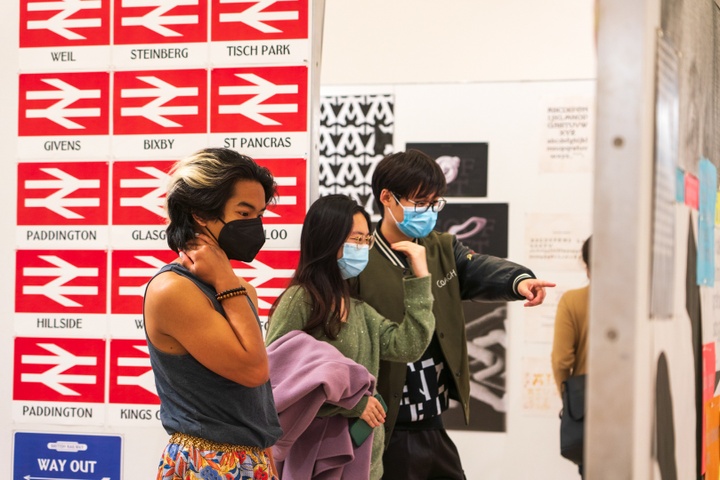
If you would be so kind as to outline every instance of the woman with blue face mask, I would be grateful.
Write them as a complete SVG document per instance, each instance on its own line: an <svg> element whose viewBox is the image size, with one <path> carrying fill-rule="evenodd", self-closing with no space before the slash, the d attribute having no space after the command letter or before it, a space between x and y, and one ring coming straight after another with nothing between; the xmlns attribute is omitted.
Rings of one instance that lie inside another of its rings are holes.
<svg viewBox="0 0 720 480"><path fill-rule="evenodd" d="M432 311L431 277L428 270L424 246L410 241L402 241L392 244L391 248L404 254L409 260L410 268L404 282L406 313L402 323L393 322L381 316L370 306L352 296L347 280L360 274L367 264L370 250L374 244L368 213L352 199L344 195L329 195L318 200L310 207L303 224L299 264L287 290L278 298L270 314L266 342L268 346L288 333L297 330L306 332L316 339L333 345L345 356L366 367L370 374L376 377L381 360L407 363L416 360L427 347L434 330L434 317ZM372 453L369 479L379 479L382 475L382 456L384 433L385 410L377 399L369 395L364 397L351 409L342 409L327 404L316 413L320 416L337 415L360 418L373 428ZM283 471L283 479L292 472ZM303 358L297 358L298 364L302 366Z"/></svg>

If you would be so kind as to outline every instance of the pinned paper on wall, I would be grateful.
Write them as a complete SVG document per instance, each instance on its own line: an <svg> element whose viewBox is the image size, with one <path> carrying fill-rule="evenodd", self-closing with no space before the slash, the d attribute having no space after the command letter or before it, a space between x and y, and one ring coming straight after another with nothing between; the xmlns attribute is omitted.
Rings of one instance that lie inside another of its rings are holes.
<svg viewBox="0 0 720 480"><path fill-rule="evenodd" d="M589 236L591 228L591 217L587 215L563 213L553 214L537 213L526 214L526 257L533 268L538 269L572 272L583 271L584 267L581 258L581 249L584 242Z"/></svg>
<svg viewBox="0 0 720 480"><path fill-rule="evenodd" d="M554 329L557 306L561 295L567 290L557 286L547 290L546 296L542 304L532 308L524 310L524 321L525 343L538 343L550 345L553 341ZM553 275L553 281L557 282L557 277Z"/></svg>
<svg viewBox="0 0 720 480"><path fill-rule="evenodd" d="M458 402L451 402L449 409L443 413L443 422L448 430L506 432L506 417L508 396L506 383L507 373L507 334L505 325L507 320L507 304L503 302L463 302L463 310L466 321L466 332L470 379L470 396L468 406L470 413L470 424L466 423L463 410Z"/></svg>
<svg viewBox="0 0 720 480"><path fill-rule="evenodd" d="M685 176L684 189L685 191L684 204L696 210L699 208L699 183L698 178L693 175L687 172Z"/></svg>
<svg viewBox="0 0 720 480"><path fill-rule="evenodd" d="M578 268L578 272L548 272L548 278L552 278L557 285L553 288L546 289L546 296L542 304L534 307L523 309L524 320L523 318L525 343L544 344L551 345L553 341L555 320L559 301L562 295L567 291L573 289L582 288L588 284L588 278L586 273Z"/></svg>
<svg viewBox="0 0 720 480"><path fill-rule="evenodd" d="M704 286L713 286L715 270L714 263L714 239L715 209L717 198L717 169L708 159L702 158L699 163L699 198L697 265L697 284Z"/></svg>
<svg viewBox="0 0 720 480"><path fill-rule="evenodd" d="M679 167L676 168L676 173L675 192L676 202L680 203L684 203L685 195L685 173L683 169Z"/></svg>
<svg viewBox="0 0 720 480"><path fill-rule="evenodd" d="M679 115L679 56L672 43L664 36L659 34L657 41L656 77L654 125L655 145L654 157L653 190L651 278L650 312L652 319L671 318L674 309L672 292L674 285L675 217L675 205L680 191L687 193L688 189L678 187Z"/></svg>
<svg viewBox="0 0 720 480"><path fill-rule="evenodd" d="M716 479L720 478L720 397L714 397L704 403L705 416L703 442L703 453L701 465L701 473L705 473L705 479Z"/></svg>
<svg viewBox="0 0 720 480"><path fill-rule="evenodd" d="M545 127L542 131L544 144L541 151L540 166L541 171L557 173L561 172L572 173L581 173L590 172L592 168L594 137L594 114L595 108L593 96L579 96L574 96L546 98L541 120Z"/></svg>
<svg viewBox="0 0 720 480"><path fill-rule="evenodd" d="M549 361L547 357L525 357L523 360L523 374L522 409L525 414L533 415L550 416L556 415L562 407L562 403L553 376Z"/></svg>
<svg viewBox="0 0 720 480"><path fill-rule="evenodd" d="M717 471L717 455L711 455L710 450L712 444L714 450L717 450L718 408L717 404L711 405L713 399L716 371L716 363L715 342L703 344L702 353L703 368L702 387L703 411L704 420L702 425L703 429L703 437L702 447L703 451L701 465L701 473L705 472L706 466L711 466L711 461L710 456L715 457L713 468ZM705 478L719 478L717 473L713 476L709 476ZM714 407L715 411L711 411Z"/></svg>

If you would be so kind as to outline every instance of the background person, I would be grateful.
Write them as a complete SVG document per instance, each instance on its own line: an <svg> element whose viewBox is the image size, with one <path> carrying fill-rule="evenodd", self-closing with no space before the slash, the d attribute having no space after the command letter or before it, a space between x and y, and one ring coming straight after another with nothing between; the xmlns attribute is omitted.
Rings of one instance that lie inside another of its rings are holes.
<svg viewBox="0 0 720 480"><path fill-rule="evenodd" d="M571 376L583 375L587 373L588 329L589 285L581 288L566 291L559 300L555 318L553 343L551 355L551 361L554 378L559 392L562 396L562 384ZM590 278L590 257L591 237L587 237L581 248L582 259L585 265L588 278ZM583 467L581 463L578 468L582 477Z"/></svg>

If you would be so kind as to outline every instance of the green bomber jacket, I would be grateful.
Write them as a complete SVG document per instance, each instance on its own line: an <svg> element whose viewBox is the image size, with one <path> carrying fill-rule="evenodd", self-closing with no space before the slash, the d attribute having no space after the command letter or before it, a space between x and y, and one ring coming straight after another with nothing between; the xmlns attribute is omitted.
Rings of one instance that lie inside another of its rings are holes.
<svg viewBox="0 0 720 480"><path fill-rule="evenodd" d="M433 231L426 237L414 240L425 247L429 270L432 276L433 311L436 321L435 332L454 382L450 387L450 397L461 403L467 424L469 421L469 368L465 322L462 306L462 300L498 301L521 300L522 296L517 293L516 286L524 278L536 278L529 269L498 257L476 253L458 241L454 235ZM371 249L369 263L360 275L351 282L354 293L385 317L399 323L404 317L403 278L412 275L401 253L393 251L377 229L374 234L376 238L375 247ZM380 365L377 388L387 403L388 409L385 425L386 431L386 446L389 441L398 415L407 368L405 363L383 361Z"/></svg>

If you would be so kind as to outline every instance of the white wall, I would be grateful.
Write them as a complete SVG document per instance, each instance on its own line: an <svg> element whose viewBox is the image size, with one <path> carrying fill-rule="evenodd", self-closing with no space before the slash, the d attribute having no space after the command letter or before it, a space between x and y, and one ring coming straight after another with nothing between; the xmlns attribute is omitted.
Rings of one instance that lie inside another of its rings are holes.
<svg viewBox="0 0 720 480"><path fill-rule="evenodd" d="M595 78L593 0L504 0L449 0L441 2L429 0L362 0L327 0L321 77L323 85L358 84L445 83L489 81L521 81L587 79Z"/></svg>
<svg viewBox="0 0 720 480"><path fill-rule="evenodd" d="M575 288L578 276L563 277L554 271L543 271L525 260L527 216L551 213L576 215L587 220L589 228L592 216L592 180L590 172L548 174L539 170L540 142L545 125L542 121L543 95L557 98L582 93L594 94L595 62L593 2L589 0L512 1L501 2L488 0L439 2L402 0L389 2L328 0L326 10L321 76L322 92L333 95L362 91L363 86L375 86L395 95L395 150L403 150L406 142L490 142L488 202L509 202L509 258L534 269L539 277L558 281L558 289ZM468 479L578 479L576 467L559 456L558 420L555 414L534 414L523 407L527 359L548 359L538 370L549 367L549 344L530 343L526 324L527 315L520 304L513 304L509 311L507 356L507 433L450 432L458 446Z"/></svg>

